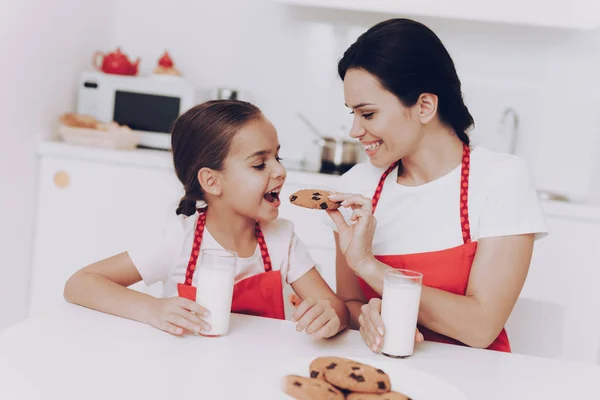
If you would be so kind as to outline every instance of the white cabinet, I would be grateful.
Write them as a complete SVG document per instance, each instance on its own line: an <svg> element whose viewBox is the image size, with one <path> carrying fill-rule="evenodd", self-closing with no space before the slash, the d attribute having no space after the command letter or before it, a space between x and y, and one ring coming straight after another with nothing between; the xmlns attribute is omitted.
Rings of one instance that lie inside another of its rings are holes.
<svg viewBox="0 0 600 400"><path fill-rule="evenodd" d="M545 333L536 338L537 347L547 341L549 347L554 345L550 340L560 341L559 348L546 349L549 355L561 358L593 363L600 363L598 356L600 349L600 292L598 288L600 280L600 221L547 215L546 219L550 235L536 243L530 270L521 297L538 302L539 306L537 310L532 308L530 312L532 319L543 321L547 326Z"/></svg>
<svg viewBox="0 0 600 400"><path fill-rule="evenodd" d="M499 23L578 29L594 29L600 26L600 8L597 0L558 0L552 1L540 0L372 0L271 0L276 2L313 7L382 13L397 16L431 17Z"/></svg>
<svg viewBox="0 0 600 400"><path fill-rule="evenodd" d="M179 185L172 171L164 168L151 168L48 156L40 158L38 181L38 196L32 272L30 314L61 302L64 284L70 275L78 269L93 262L126 250L128 244L143 243L148 233L154 231L164 223L169 205L181 197Z"/></svg>

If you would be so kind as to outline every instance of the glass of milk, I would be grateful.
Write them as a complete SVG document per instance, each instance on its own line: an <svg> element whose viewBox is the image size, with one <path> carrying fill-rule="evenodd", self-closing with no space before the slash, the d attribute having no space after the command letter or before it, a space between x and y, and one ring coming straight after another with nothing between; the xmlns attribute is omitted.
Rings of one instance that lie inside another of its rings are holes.
<svg viewBox="0 0 600 400"><path fill-rule="evenodd" d="M208 317L203 317L211 326L210 330L201 332L201 336L216 337L226 335L228 332L231 309L233 290L236 273L237 253L221 249L202 249L199 258L195 275L197 289L196 302L211 312Z"/></svg>
<svg viewBox="0 0 600 400"><path fill-rule="evenodd" d="M382 307L381 314L385 328L385 333L381 350L382 354L390 357L399 358L409 357L413 354L415 334L419 308L422 284L422 274L414 271L393 269L385 272L382 299Z"/></svg>

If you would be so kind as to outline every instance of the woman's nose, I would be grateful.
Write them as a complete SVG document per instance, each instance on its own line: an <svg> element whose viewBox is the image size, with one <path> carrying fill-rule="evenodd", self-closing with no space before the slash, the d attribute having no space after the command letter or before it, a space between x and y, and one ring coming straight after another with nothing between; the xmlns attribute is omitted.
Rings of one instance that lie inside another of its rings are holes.
<svg viewBox="0 0 600 400"><path fill-rule="evenodd" d="M365 135L366 134L366 130L361 126L360 121L359 119L355 117L350 131L350 137L355 138L359 138Z"/></svg>

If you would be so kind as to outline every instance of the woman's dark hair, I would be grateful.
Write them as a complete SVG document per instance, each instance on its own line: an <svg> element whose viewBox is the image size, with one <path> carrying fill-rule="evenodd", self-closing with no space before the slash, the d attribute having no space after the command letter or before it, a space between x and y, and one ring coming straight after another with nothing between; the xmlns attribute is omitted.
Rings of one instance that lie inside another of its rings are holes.
<svg viewBox="0 0 600 400"><path fill-rule="evenodd" d="M384 88L397 96L404 106L410 107L415 104L422 93L430 93L438 96L438 114L441 121L453 129L460 140L468 146L470 141L466 131L473 126L474 121L462 98L461 83L457 75L453 61L445 47L435 33L421 23L407 19L390 19L374 26L360 36L345 52L338 64L338 74L343 81L348 69L363 69L376 77Z"/></svg>
<svg viewBox="0 0 600 400"><path fill-rule="evenodd" d="M182 198L176 211L177 215L182 214L189 216L196 212L196 202L205 198L197 176L200 169L205 168L221 171L224 167L224 162L229 153L232 141L235 135L245 124L261 118L262 114L259 108L247 102L235 100L215 100L203 103L192 108L180 116L174 123L171 134L171 141L175 171L178 178L183 185L186 193Z"/></svg>

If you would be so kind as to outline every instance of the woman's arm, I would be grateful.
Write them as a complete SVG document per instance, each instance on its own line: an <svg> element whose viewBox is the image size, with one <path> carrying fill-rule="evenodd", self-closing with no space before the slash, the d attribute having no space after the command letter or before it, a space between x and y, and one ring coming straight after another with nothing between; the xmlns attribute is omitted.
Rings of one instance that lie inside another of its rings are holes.
<svg viewBox="0 0 600 400"><path fill-rule="evenodd" d="M501 237L485 238L478 240L478 247L472 267L465 296L450 293L439 289L423 286L418 321L422 325L433 331L458 340L472 347L486 348L495 340L505 324L517 300L526 278L533 250L534 234ZM383 275L388 266L372 258L371 262L363 264L356 272L376 291L381 294Z"/></svg>
<svg viewBox="0 0 600 400"><path fill-rule="evenodd" d="M303 301L298 307L294 314L293 319L298 322L298 330L305 330L310 334L316 333L321 337L330 337L340 332L348 326L348 309L344 303L331 289L316 269L313 267L301 277L292 283L291 286L294 291ZM335 318L331 318L332 311L337 317L337 322Z"/></svg>
<svg viewBox="0 0 600 400"><path fill-rule="evenodd" d="M350 328L356 330L360 329L360 325L358 319L361 313L361 307L367 303L366 299L359 285L356 275L348 265L344 255L340 249L338 233L334 232L336 248L336 289L338 297L347 305L349 312L349 324Z"/></svg>
<svg viewBox="0 0 600 400"><path fill-rule="evenodd" d="M460 341L472 347L486 348L494 341L508 319L523 286L529 267L533 250L534 234L484 238L478 241L478 247L472 267L465 296L453 294L445 291L424 286L422 291L418 322L429 329ZM378 293L382 293L384 272L390 267L376 260L372 254L372 241L376 219L372 216L370 200L358 195L337 194L333 197L333 201L343 201L342 205L355 208L353 219L356 223L351 226L347 224L339 212L329 212L339 231L344 233L343 243L340 233L340 245L348 266Z"/></svg>

